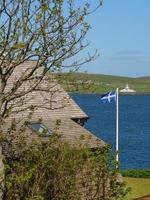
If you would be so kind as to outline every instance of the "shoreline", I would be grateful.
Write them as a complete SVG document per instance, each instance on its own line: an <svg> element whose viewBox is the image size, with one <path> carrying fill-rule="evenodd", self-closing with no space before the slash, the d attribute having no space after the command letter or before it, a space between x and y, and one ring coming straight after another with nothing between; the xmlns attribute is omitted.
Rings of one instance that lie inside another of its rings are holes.
<svg viewBox="0 0 150 200"><path fill-rule="evenodd" d="M139 95L150 95L150 92L141 92L127 93L123 93L119 92L119 96L132 96L136 95L134 96ZM106 93L108 92L84 92L76 91L74 92L67 92L70 94L74 94L72 93L79 94L90 94L101 95Z"/></svg>

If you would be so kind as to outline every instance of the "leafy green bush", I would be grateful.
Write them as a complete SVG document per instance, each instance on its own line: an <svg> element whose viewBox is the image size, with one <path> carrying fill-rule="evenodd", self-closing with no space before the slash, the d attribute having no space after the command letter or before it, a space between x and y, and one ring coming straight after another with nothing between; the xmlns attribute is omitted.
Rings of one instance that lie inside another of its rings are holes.
<svg viewBox="0 0 150 200"><path fill-rule="evenodd" d="M133 169L129 170L122 170L121 173L124 177L128 177L141 178L150 178L150 169Z"/></svg>
<svg viewBox="0 0 150 200"><path fill-rule="evenodd" d="M5 178L4 199L7 200L69 200L80 200L84 199L89 200L106 200L121 199L128 191L124 184L117 179L118 173L115 166L109 170L113 163L108 162L108 148L97 149L93 150L82 145L76 146L71 146L59 137L55 136L48 137L50 138L42 141L41 137L38 139L29 140L28 135L25 134L22 128L18 134L14 131L10 132L3 137L1 143L5 142L5 158Z"/></svg>

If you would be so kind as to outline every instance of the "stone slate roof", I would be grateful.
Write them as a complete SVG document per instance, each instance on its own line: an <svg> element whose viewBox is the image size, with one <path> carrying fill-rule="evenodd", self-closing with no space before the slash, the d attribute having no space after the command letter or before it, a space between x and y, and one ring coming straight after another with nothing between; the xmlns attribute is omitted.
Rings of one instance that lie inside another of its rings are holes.
<svg viewBox="0 0 150 200"><path fill-rule="evenodd" d="M83 127L78 124L72 120L70 119L64 119L58 120L50 119L46 121L44 121L44 124L48 127L50 127L53 132L58 134L62 136L62 138L70 142L68 143L78 145L82 144L88 147L93 148L99 147L103 147L106 145L103 141L99 139L94 135Z"/></svg>
<svg viewBox="0 0 150 200"><path fill-rule="evenodd" d="M104 146L106 144L101 140L99 139L83 127L76 123L71 119L88 119L88 117L74 101L64 90L50 74L43 79L36 90L29 93L24 96L13 101L14 105L12 110L13 112L11 116L13 118L23 119L26 120L31 112L30 106L36 106L32 115L32 120L35 121L42 119L43 123L48 127L59 134L63 135L62 137L68 141L72 144L81 139L82 139L82 143L89 145L91 148L100 147ZM34 61L27 61L17 67L12 75L9 79L5 92L9 92L13 87L13 83L17 81L22 74L22 73L32 69L32 67L37 63ZM19 89L20 92L25 91L33 85L32 80L28 80L30 81L24 83ZM56 125L58 120L62 123L56 129ZM45 89L49 88L48 93Z"/></svg>
<svg viewBox="0 0 150 200"><path fill-rule="evenodd" d="M18 105L12 110L16 111L15 114L16 115L20 117L25 117L29 111L30 104L31 105L36 106L35 112L35 116L34 117L40 116L44 119L46 119L50 117L57 118L77 118L81 119L84 118L88 118L88 117L80 108L74 101L54 79L51 75L47 76L42 80L37 89L40 91L34 91L28 94L24 97L18 99L14 101L15 105ZM37 63L34 61L26 61L26 62L18 66L15 70L11 77L9 78L7 86L5 90L6 91L10 91L12 88L14 84L12 83L16 82L23 72L24 72L28 69L32 69L32 67ZM31 87L32 83L32 81L27 81L29 82L26 82L20 87L19 92L24 91ZM49 88L49 92L45 92L44 90L47 90L48 86ZM23 110L24 111L22 112L18 112L19 110ZM41 91L41 87L42 89L43 91Z"/></svg>

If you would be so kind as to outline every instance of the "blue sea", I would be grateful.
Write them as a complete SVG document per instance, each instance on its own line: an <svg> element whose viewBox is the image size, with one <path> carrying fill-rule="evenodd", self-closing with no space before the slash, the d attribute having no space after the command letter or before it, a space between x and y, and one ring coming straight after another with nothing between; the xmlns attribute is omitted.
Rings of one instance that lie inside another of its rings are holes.
<svg viewBox="0 0 150 200"><path fill-rule="evenodd" d="M126 96L120 96L119 99L119 155L120 165L122 169L139 169L150 168L150 95L128 95ZM102 139L107 143L111 144L114 149L115 147L116 109L115 102L107 104L102 104L100 101L100 96L95 94L70 94L76 102L87 114L90 118L85 125L86 128L93 133L98 137Z"/></svg>

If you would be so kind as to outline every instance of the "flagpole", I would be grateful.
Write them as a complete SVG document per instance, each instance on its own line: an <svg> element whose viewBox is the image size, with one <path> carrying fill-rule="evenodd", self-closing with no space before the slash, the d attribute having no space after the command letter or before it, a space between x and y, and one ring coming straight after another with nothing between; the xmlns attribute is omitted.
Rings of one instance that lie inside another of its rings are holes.
<svg viewBox="0 0 150 200"><path fill-rule="evenodd" d="M119 94L118 89L117 87L116 92L116 168L118 168L118 164L119 158L118 154L119 148L119 96L118 92Z"/></svg>

